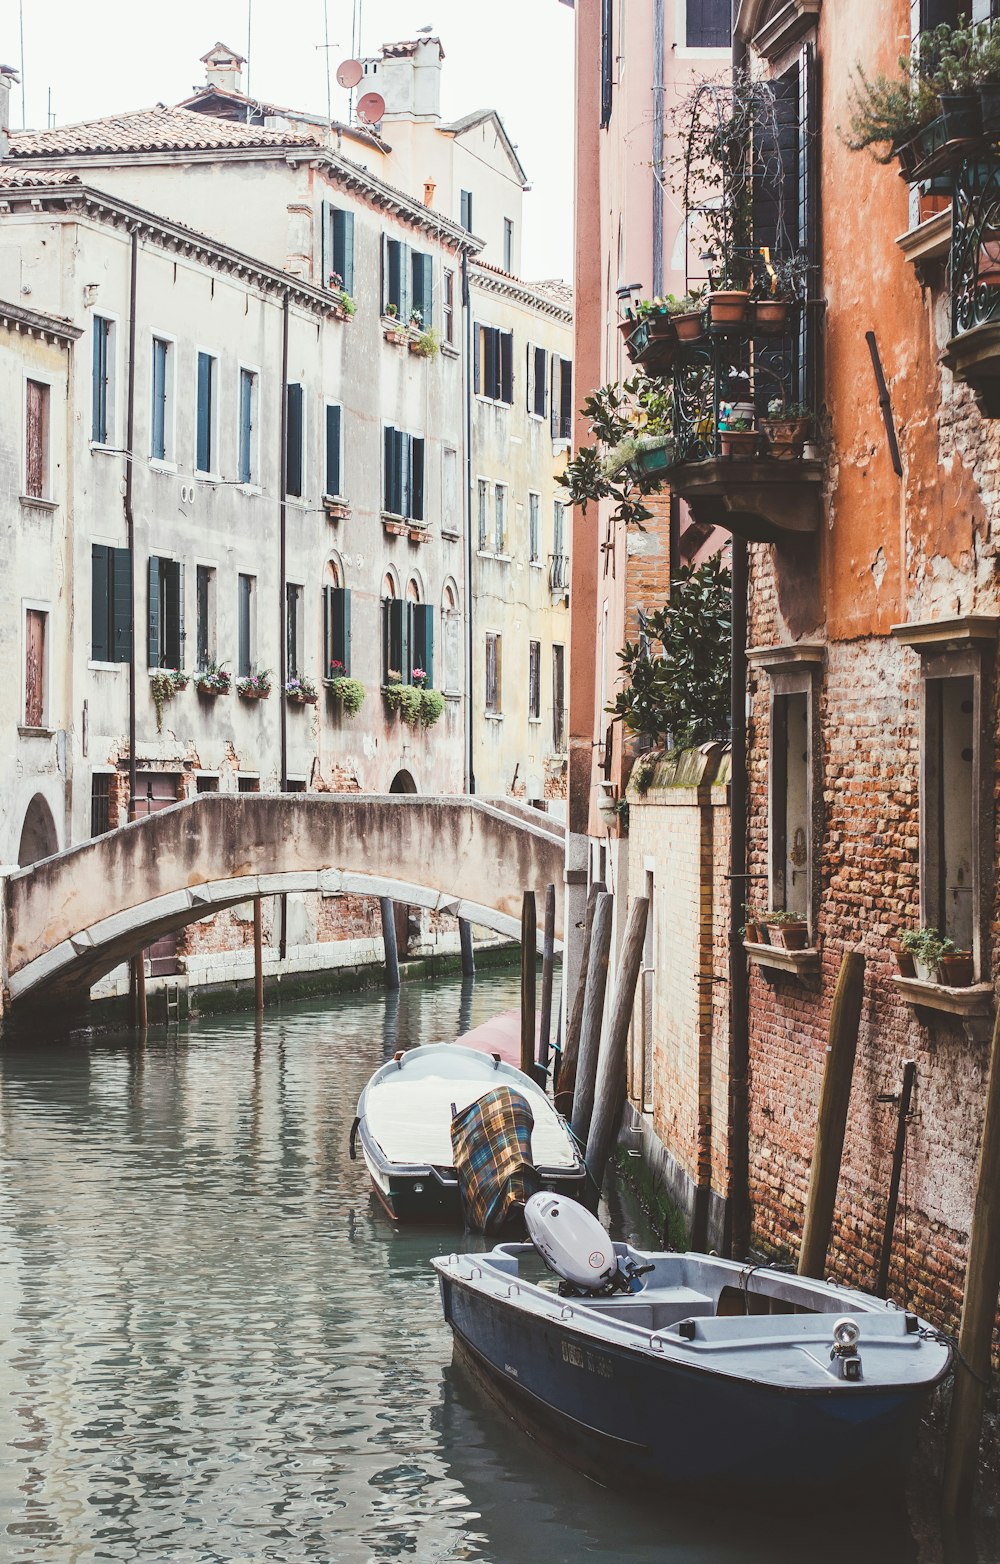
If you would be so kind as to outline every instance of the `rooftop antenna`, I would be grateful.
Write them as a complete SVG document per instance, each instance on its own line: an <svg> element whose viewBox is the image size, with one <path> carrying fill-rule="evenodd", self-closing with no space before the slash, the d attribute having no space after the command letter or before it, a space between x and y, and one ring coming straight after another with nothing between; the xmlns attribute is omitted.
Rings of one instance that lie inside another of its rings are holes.
<svg viewBox="0 0 1000 1564"><path fill-rule="evenodd" d="M24 25L23 0L19 0L20 44L20 77L22 104L22 130L26 130L26 97L25 58Z"/></svg>
<svg viewBox="0 0 1000 1564"><path fill-rule="evenodd" d="M331 82L330 77L330 49L339 46L335 44L331 45L329 38L328 15L328 0L323 0L324 30L324 43L315 47L325 52L326 96L328 125L332 128Z"/></svg>
<svg viewBox="0 0 1000 1564"><path fill-rule="evenodd" d="M246 58L246 94L247 98L246 117L246 123L250 124L252 111L250 84L252 21L252 0L247 0L247 35Z"/></svg>
<svg viewBox="0 0 1000 1564"><path fill-rule="evenodd" d="M353 59L360 59L362 43L362 10L363 0L353 0L352 13L352 36L351 53ZM354 84L352 84L349 93L348 122L353 122L354 108Z"/></svg>
<svg viewBox="0 0 1000 1564"><path fill-rule="evenodd" d="M47 97L47 128L53 128L55 121L55 117L52 108L52 89L49 85Z"/></svg>

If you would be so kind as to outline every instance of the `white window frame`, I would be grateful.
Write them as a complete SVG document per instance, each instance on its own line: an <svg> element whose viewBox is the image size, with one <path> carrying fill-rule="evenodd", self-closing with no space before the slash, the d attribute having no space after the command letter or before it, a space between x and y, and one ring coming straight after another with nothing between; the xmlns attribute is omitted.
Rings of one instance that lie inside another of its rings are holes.
<svg viewBox="0 0 1000 1564"><path fill-rule="evenodd" d="M149 331L149 364L147 409L149 418L148 435L149 464L154 470L177 472L176 406L177 402L176 391L178 339L175 335L153 326ZM154 341L164 342L167 347L165 370L164 455L161 459L152 455L153 433Z"/></svg>
<svg viewBox="0 0 1000 1564"><path fill-rule="evenodd" d="M544 569L544 562L542 556L541 521L541 492L528 490L528 562L530 566L539 570ZM532 504L534 500L535 538L536 553L532 554Z"/></svg>
<svg viewBox="0 0 1000 1564"><path fill-rule="evenodd" d="M221 425L220 418L221 358L218 351L200 343L195 345L193 378L194 440L192 471L197 479L221 481L222 465L220 459L220 441ZM212 381L212 396L210 410L210 438L212 465L209 469L201 469L197 464L198 448L198 372L199 358L203 354L210 358L213 364Z"/></svg>
<svg viewBox="0 0 1000 1564"><path fill-rule="evenodd" d="M236 472L238 476L241 451L241 385L243 371L254 376L252 398L250 444L250 481L241 481L237 475L237 482L247 493L262 493L261 474L260 415L262 374L259 366L241 361L237 364L236 379L236 435L237 459Z"/></svg>
<svg viewBox="0 0 1000 1564"><path fill-rule="evenodd" d="M20 690L19 727L26 727L27 672L26 665L27 639L27 616L29 611L44 613L46 617L44 655L42 699L43 709L40 730L51 731L51 666L50 641L52 621L52 601L24 597L21 602Z"/></svg>
<svg viewBox="0 0 1000 1564"><path fill-rule="evenodd" d="M91 379L91 409L93 394L93 323L98 317L110 325L108 349L108 371L107 402L105 411L107 428L105 442L90 439L89 444L93 451L116 451L120 448L118 390L119 371L118 367L120 326L121 318L118 314L98 308L92 317L90 375Z"/></svg>

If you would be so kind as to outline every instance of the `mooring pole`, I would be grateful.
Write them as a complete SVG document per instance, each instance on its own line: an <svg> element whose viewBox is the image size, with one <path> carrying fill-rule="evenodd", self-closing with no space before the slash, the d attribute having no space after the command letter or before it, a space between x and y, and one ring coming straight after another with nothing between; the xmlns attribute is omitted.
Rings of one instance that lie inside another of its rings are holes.
<svg viewBox="0 0 1000 1564"><path fill-rule="evenodd" d="M551 1026L554 966L555 896L555 884L549 884L546 890L543 938L543 952L538 1049L538 1062L543 1078L547 1077Z"/></svg>
<svg viewBox="0 0 1000 1564"><path fill-rule="evenodd" d="M458 919L461 953L461 964L463 976L472 976L475 972L475 963L471 924L467 919Z"/></svg>
<svg viewBox="0 0 1000 1564"><path fill-rule="evenodd" d="M601 891L597 899L592 930L584 1008L571 1122L574 1133L582 1143L586 1143L590 1129L603 1020L613 921L613 895Z"/></svg>
<svg viewBox="0 0 1000 1564"><path fill-rule="evenodd" d="M822 1278L832 1229L863 998L865 965L864 958L859 951L845 951L833 999L815 1142L811 1166L798 1271L800 1275Z"/></svg>
<svg viewBox="0 0 1000 1564"><path fill-rule="evenodd" d="M634 899L630 907L617 968L616 983L606 1037L600 1051L592 1114L587 1141L585 1160L593 1181L589 1191L595 1204L599 1197L608 1160L614 1147L621 1123L627 1092L626 1054L636 989L642 958L649 904L647 897Z"/></svg>
<svg viewBox="0 0 1000 1564"><path fill-rule="evenodd" d="M385 957L385 987L390 990L398 990L400 985L399 969L393 899L386 897L379 898Z"/></svg>
<svg viewBox="0 0 1000 1564"><path fill-rule="evenodd" d="M140 951L133 959L133 967L136 1004L136 1024L139 1029L145 1031L148 1025L147 997L145 975L145 951Z"/></svg>
<svg viewBox="0 0 1000 1564"><path fill-rule="evenodd" d="M991 1378L991 1343L1000 1286L1000 1008L994 1028L964 1294L943 1481L943 1507L946 1518L959 1523L969 1513L975 1483L986 1390Z"/></svg>
<svg viewBox="0 0 1000 1564"><path fill-rule="evenodd" d="M606 889L602 882L594 882L588 894L581 946L581 954L576 990L567 1020L565 1042L560 1054L553 1088L564 1101L555 1103L567 1117L571 1111L576 1075L594 916L598 895Z"/></svg>
<svg viewBox="0 0 1000 1564"><path fill-rule="evenodd" d="M886 1214L875 1291L876 1295L883 1298L887 1297L893 1236L898 1205L898 1198L905 1147L908 1118L916 1069L914 1060L905 1060L903 1067L903 1076L899 1094L882 1100L896 1100L898 1104L897 1125Z"/></svg>
<svg viewBox="0 0 1000 1564"><path fill-rule="evenodd" d="M262 917L261 900L259 896L253 899L253 934L255 993L255 1007L258 1014L263 1012L264 1004Z"/></svg>
<svg viewBox="0 0 1000 1564"><path fill-rule="evenodd" d="M536 1002L536 937L537 927L535 895L533 890L525 890L523 894L521 929L521 1006L520 1069L534 1078Z"/></svg>

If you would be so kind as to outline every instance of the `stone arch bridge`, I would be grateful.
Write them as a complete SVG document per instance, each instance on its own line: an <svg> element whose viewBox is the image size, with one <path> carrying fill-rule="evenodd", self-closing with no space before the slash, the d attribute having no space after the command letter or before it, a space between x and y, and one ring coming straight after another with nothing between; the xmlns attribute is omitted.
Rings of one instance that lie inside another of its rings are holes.
<svg viewBox="0 0 1000 1564"><path fill-rule="evenodd" d="M556 886L556 938L562 943L566 836L561 822L506 802L492 804L469 796L203 794L41 861L0 881L3 897L0 959L5 1009L83 998L97 979L165 934L259 895L324 891L381 896L450 913L517 938L523 890L535 890L540 914L546 885Z"/></svg>

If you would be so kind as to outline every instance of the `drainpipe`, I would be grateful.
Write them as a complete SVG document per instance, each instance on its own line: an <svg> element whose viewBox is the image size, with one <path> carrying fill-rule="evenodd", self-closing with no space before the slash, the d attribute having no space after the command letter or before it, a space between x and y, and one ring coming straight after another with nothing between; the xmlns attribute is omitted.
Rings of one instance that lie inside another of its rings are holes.
<svg viewBox="0 0 1000 1564"><path fill-rule="evenodd" d="M664 150L664 95L665 91L663 66L665 41L664 14L664 0L654 0L653 13L653 109L652 126L653 148L652 221L653 253L652 258L652 294L659 297L663 289L664 261L664 200L661 180Z"/></svg>
<svg viewBox="0 0 1000 1564"><path fill-rule="evenodd" d="M135 542L133 496L136 330L138 230L133 227L130 237L130 275L125 478L124 506L130 574L130 595L129 718L129 796L128 819L135 819L137 787L136 745L136 616L135 611L136 577L134 549Z"/></svg>
<svg viewBox="0 0 1000 1564"><path fill-rule="evenodd" d="M279 688L280 784L280 792L287 792L287 704L284 693L287 676L286 615L287 446L287 393L289 330L289 295L286 288L283 296L282 313L282 346L279 419L279 611L279 645L278 650ZM283 893L279 899L279 960L284 962L287 952L287 897Z"/></svg>
<svg viewBox="0 0 1000 1564"><path fill-rule="evenodd" d="M464 371L465 393L464 420L466 479L464 500L466 545L465 560L466 645L465 650L465 736L466 744L465 789L470 795L475 793L473 734L473 523L472 402L473 388L472 365L472 321L467 251L463 251L461 265L462 300L464 315Z"/></svg>
<svg viewBox="0 0 1000 1564"><path fill-rule="evenodd" d="M744 905L749 884L747 869L746 655L748 576L748 548L745 539L732 535L731 766L730 799L730 949L729 968L730 990L730 1238L729 1251L732 1258L743 1259L748 1254L751 1234L751 1207L749 1189L749 988L747 960L739 931L745 920Z"/></svg>

